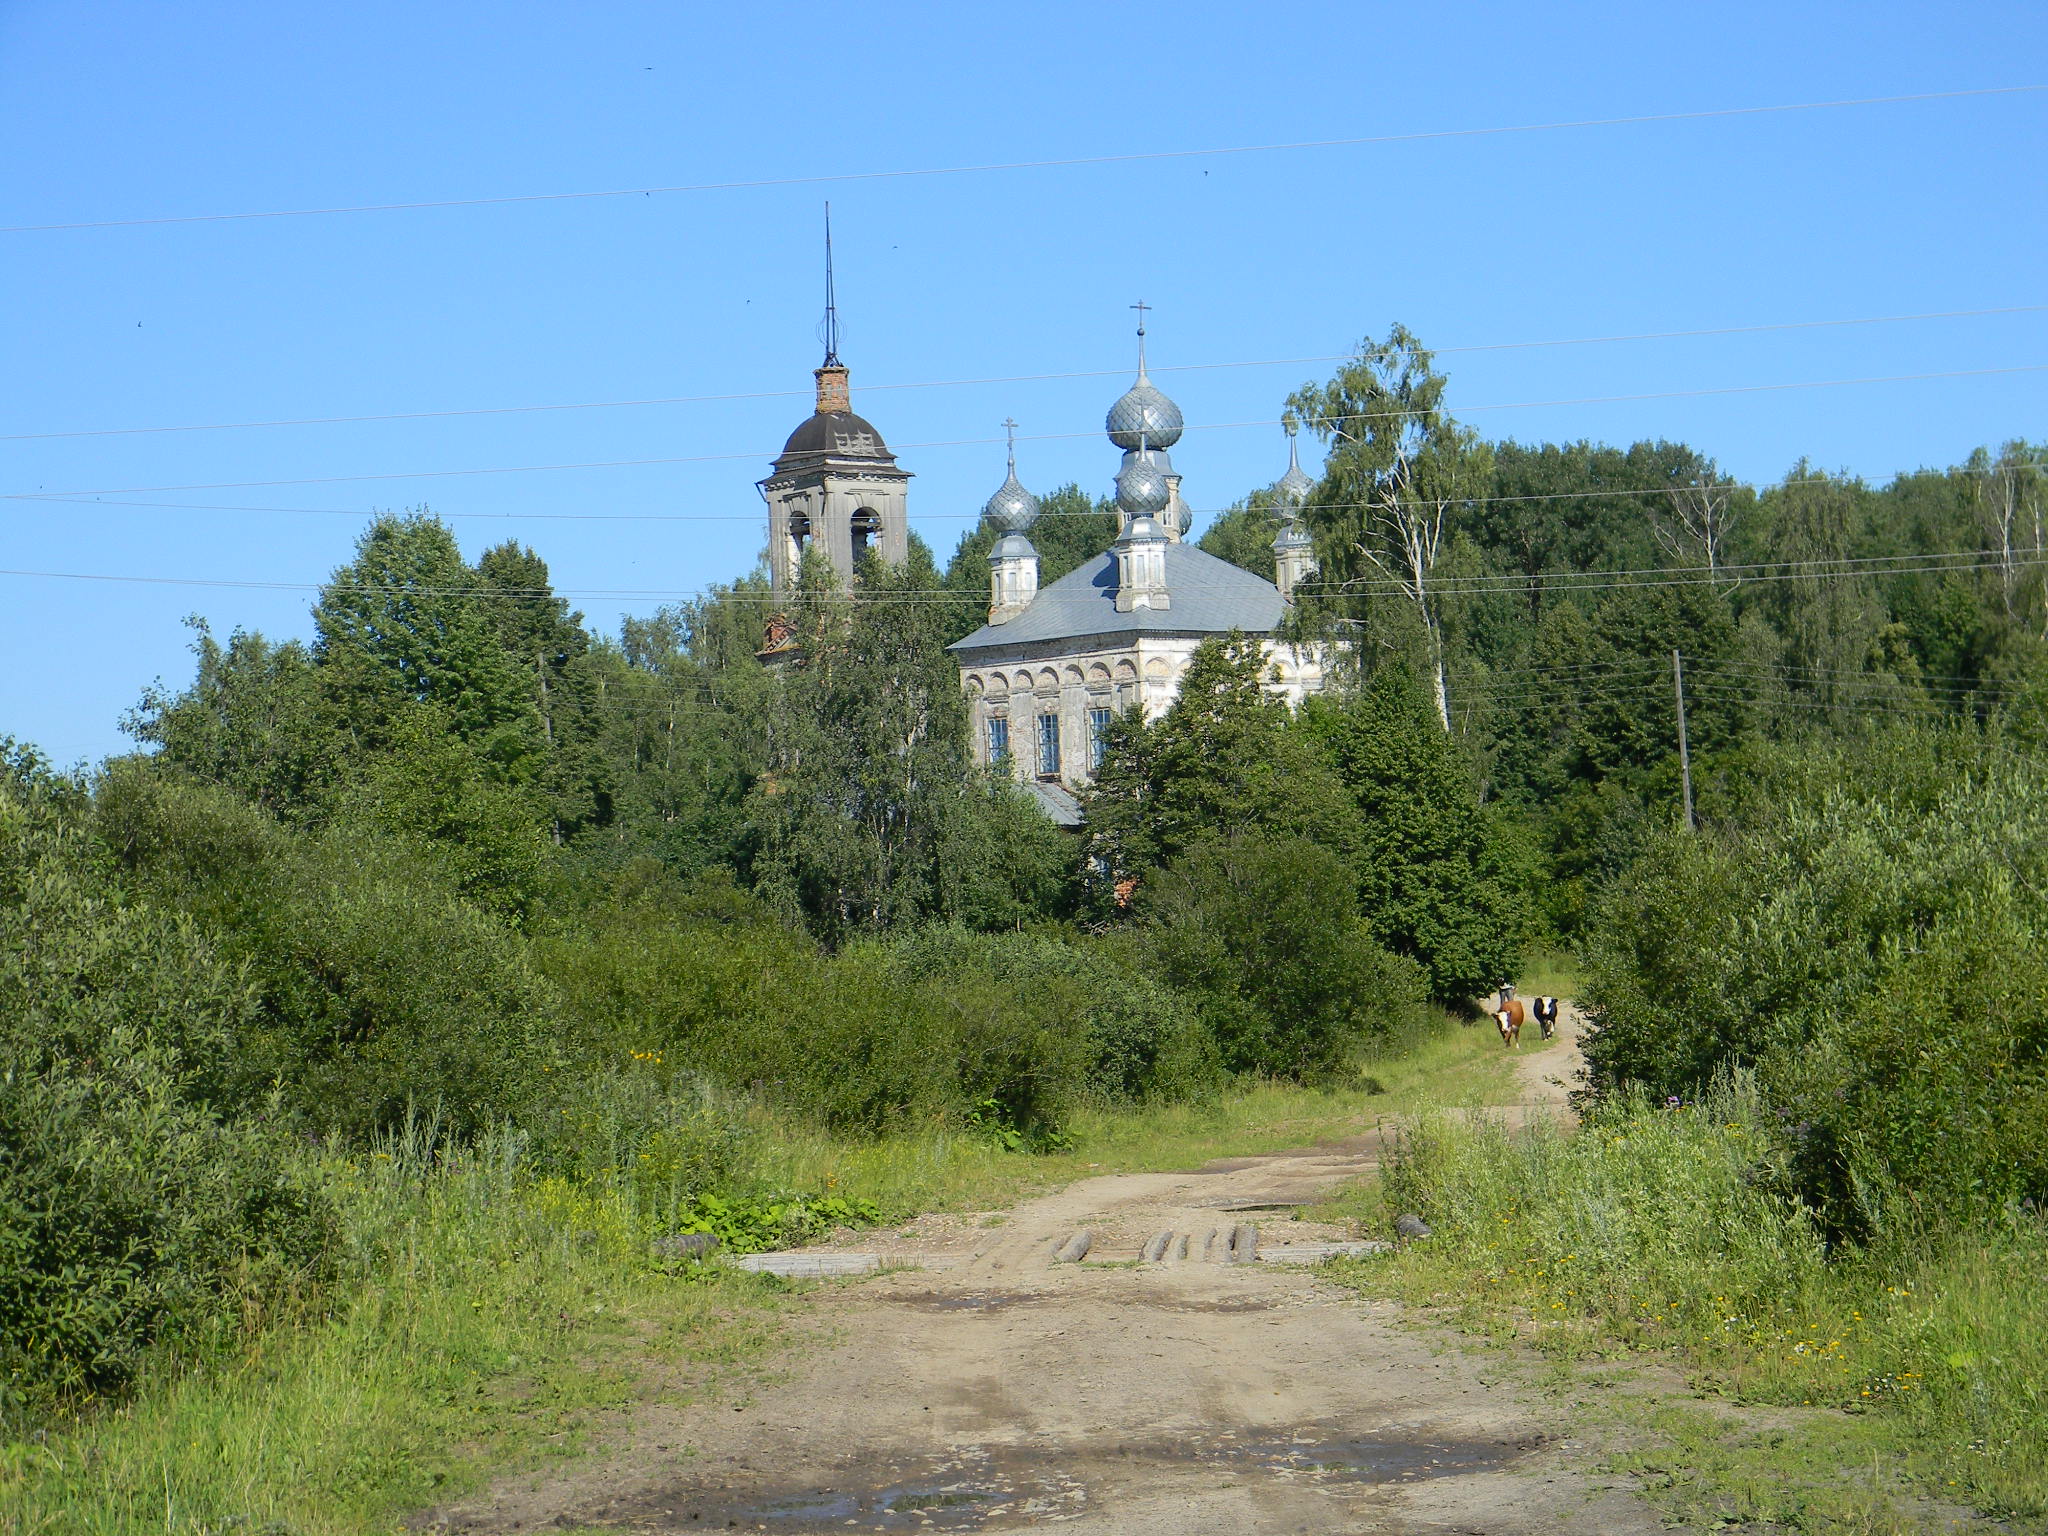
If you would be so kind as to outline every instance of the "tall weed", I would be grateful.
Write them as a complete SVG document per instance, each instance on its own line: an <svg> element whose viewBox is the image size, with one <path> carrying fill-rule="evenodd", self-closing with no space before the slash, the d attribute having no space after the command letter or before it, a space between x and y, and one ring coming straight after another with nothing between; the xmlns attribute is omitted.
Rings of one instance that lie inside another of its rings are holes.
<svg viewBox="0 0 2048 1536"><path fill-rule="evenodd" d="M1886 1416L1914 1473L1936 1488L2012 1514L2048 1514L2048 1296L2038 1282L2048 1263L2048 1232L2036 1218L2009 1218L1935 1242L1898 1243L1834 1256L1814 1213L1786 1194L1775 1131L1766 1127L1754 1080L1736 1073L1696 1104L1670 1109L1635 1100L1595 1115L1576 1135L1542 1123L1521 1131L1441 1117L1425 1120L1407 1141L1375 1201L1374 1221L1419 1210L1435 1234L1405 1251L1393 1273L1413 1297L1454 1303L1494 1326L1512 1322L1539 1347L1570 1354L1649 1349L1676 1350L1708 1383L1759 1402L1821 1406Z"/></svg>

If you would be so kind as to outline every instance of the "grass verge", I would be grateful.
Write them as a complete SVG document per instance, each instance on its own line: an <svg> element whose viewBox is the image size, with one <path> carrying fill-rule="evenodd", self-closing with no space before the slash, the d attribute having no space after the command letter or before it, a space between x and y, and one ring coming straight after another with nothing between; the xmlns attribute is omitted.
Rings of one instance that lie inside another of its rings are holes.
<svg viewBox="0 0 2048 1536"><path fill-rule="evenodd" d="M671 1278L625 1260L631 1215L617 1194L578 1193L524 1178L510 1159L381 1157L325 1168L343 1220L345 1272L330 1289L334 1310L257 1334L242 1357L209 1369L159 1373L124 1407L72 1428L9 1444L0 1455L0 1528L58 1536L147 1531L183 1536L265 1532L313 1535L396 1528L401 1515L469 1492L496 1469L580 1452L614 1412L642 1392L646 1363L668 1361L700 1389L759 1360L776 1338L778 1286L748 1275Z"/></svg>
<svg viewBox="0 0 2048 1536"><path fill-rule="evenodd" d="M1489 1026L1459 1025L1445 1018L1421 1038L1396 1042L1362 1060L1353 1072L1325 1087L1309 1088L1242 1078L1214 1096L1194 1102L1080 1109L1068 1122L1069 1148L1027 1157L1003 1151L987 1138L944 1129L854 1144L820 1133L778 1124L763 1151L765 1177L782 1187L820 1189L873 1199L891 1221L920 1211L987 1209L1094 1174L1182 1169L1215 1158L1252 1155L1370 1132L1376 1125L1431 1107L1474 1107L1513 1097L1513 1069Z"/></svg>
<svg viewBox="0 0 2048 1536"><path fill-rule="evenodd" d="M1698 1516L1713 1499L1728 1515L1815 1530L1921 1529L1916 1502L1930 1498L2021 1521L2048 1514L2048 1234L2036 1219L1832 1258L1803 1210L1771 1192L1753 1102L1740 1088L1679 1112L1640 1107L1603 1116L1575 1135L1540 1123L1515 1133L1498 1124L1431 1117L1419 1123L1382 1185L1355 1195L1354 1214L1379 1229L1397 1208L1420 1210L1436 1234L1387 1262L1337 1271L1358 1288L1437 1308L1461 1328L1577 1364L1639 1355L1675 1361L1698 1392L1782 1411L1779 1427L1759 1437L1679 1413L1637 1417L1663 1463L1646 1482L1674 1515Z"/></svg>

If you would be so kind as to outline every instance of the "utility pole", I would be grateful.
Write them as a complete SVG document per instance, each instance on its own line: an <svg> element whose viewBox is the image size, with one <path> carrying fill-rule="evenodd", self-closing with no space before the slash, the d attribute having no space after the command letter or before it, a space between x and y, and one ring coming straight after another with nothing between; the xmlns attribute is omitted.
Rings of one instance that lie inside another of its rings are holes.
<svg viewBox="0 0 2048 1536"><path fill-rule="evenodd" d="M1691 832L1695 827L1681 655L1678 649L1674 647L1672 654L1679 754L1681 766L1684 825Z"/></svg>

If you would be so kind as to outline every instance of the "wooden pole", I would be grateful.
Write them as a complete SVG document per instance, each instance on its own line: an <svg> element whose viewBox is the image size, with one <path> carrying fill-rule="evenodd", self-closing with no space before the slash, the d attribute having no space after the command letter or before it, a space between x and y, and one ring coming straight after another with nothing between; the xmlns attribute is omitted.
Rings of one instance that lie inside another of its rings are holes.
<svg viewBox="0 0 2048 1536"><path fill-rule="evenodd" d="M1681 655L1676 647L1672 652L1676 706L1678 743L1681 766L1683 812L1685 828L1690 832L1695 826Z"/></svg>

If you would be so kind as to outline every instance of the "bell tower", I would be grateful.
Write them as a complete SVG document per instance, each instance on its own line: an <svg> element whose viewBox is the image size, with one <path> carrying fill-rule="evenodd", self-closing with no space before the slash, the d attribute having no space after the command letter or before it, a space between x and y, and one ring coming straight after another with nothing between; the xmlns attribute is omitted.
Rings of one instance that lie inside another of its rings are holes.
<svg viewBox="0 0 2048 1536"><path fill-rule="evenodd" d="M769 476L757 483L768 508L768 564L774 596L779 601L795 590L802 555L813 548L829 560L836 586L851 586L860 554L871 551L893 566L908 556L907 483L912 474L900 468L877 429L851 410L849 371L838 356L839 334L828 205L826 211L826 311L823 329L824 361L816 371L815 412L790 435Z"/></svg>

